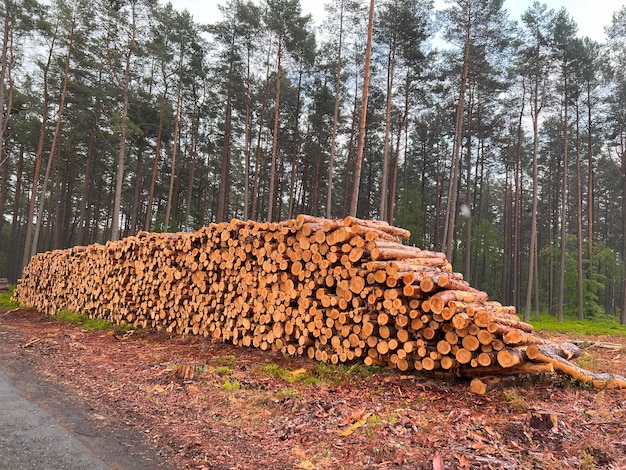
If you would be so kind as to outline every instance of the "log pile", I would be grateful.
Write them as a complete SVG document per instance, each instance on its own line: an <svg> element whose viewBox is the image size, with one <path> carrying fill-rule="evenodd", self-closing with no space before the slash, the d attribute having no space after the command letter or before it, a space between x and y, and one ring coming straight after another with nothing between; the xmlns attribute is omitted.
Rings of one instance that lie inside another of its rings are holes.
<svg viewBox="0 0 626 470"><path fill-rule="evenodd" d="M9 290L9 286L8 279L6 278L0 278L0 294L5 293L7 293Z"/></svg>
<svg viewBox="0 0 626 470"><path fill-rule="evenodd" d="M519 320L514 307L504 306L468 284L459 273L454 272L444 254L403 245L411 233L386 223L353 218L326 219L303 215L281 223L240 222L212 224L194 233L141 233L119 241L48 252L35 256L25 269L13 296L16 301L52 315L65 308L117 323L162 329L174 334L193 334L253 347L335 363L359 360L367 364L387 365L402 370L448 371L467 376L551 370L551 363L561 363L562 354L556 359L547 358L547 341L534 334L532 326ZM529 350L535 353L534 360L543 366L534 368ZM557 349L571 351L569 346Z"/></svg>

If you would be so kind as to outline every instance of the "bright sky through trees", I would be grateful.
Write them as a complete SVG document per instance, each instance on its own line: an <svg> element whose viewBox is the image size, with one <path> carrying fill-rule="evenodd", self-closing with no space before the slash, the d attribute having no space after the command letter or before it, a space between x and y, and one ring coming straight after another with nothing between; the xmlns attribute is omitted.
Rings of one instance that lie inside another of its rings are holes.
<svg viewBox="0 0 626 470"><path fill-rule="evenodd" d="M626 4L626 0L549 0L544 2L551 8L557 10L564 6L577 23L579 28L578 32L580 36L587 36L599 42L604 42L606 38L604 34L604 27L610 24L612 14ZM220 14L218 5L226 3L222 0L172 0L171 2L175 9L181 10L186 9L191 13L196 21L200 23L210 23L215 21L216 17ZM311 14L317 25L324 19L324 0L300 0L304 14ZM534 0L506 0L504 4L505 9L509 12L512 19L518 20L526 9L532 4ZM446 5L444 0L437 0L435 4L439 7Z"/></svg>

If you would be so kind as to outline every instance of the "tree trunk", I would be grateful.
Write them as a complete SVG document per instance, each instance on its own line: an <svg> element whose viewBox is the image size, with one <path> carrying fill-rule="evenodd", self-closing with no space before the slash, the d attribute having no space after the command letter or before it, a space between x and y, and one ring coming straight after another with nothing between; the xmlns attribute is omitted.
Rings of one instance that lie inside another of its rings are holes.
<svg viewBox="0 0 626 470"><path fill-rule="evenodd" d="M543 85L541 101L539 97L540 87L539 83L540 79L539 58L539 46L537 46L535 54L535 64L534 89L532 95L533 106L531 111L533 126L533 170L532 168L533 182L532 209L531 216L531 230L529 254L529 259L528 276L524 317L525 321L529 321L530 317L534 272L537 262L537 218L538 196L538 150L539 146L538 129L539 114L543 106L543 100L545 96L545 81Z"/></svg>
<svg viewBox="0 0 626 470"><path fill-rule="evenodd" d="M594 202L593 193L593 175L594 171L593 156L593 140L592 136L593 126L592 116L591 95L591 83L587 82L587 104L588 108L587 119L587 130L588 134L587 139L588 166L587 199L587 238L587 259L591 261L594 236L593 233L593 206Z"/></svg>
<svg viewBox="0 0 626 470"><path fill-rule="evenodd" d="M161 151L162 135L163 128L165 117L165 113L167 101L167 80L164 73L164 78L165 88L162 96L159 123L157 131L155 155L153 163L151 181L147 203L146 212L146 218L144 228L146 231L150 231L152 223L152 212L154 197L158 166Z"/></svg>
<svg viewBox="0 0 626 470"><path fill-rule="evenodd" d="M5 105L5 84L8 65L8 50L9 46L10 16L9 2L5 2L2 50L0 58L1 65L0 68L0 136L3 132L9 119L9 113L4 113ZM0 142L0 148L5 145L1 142ZM0 217L3 217L4 213L0 213ZM0 163L2 163L2 157L0 157Z"/></svg>
<svg viewBox="0 0 626 470"><path fill-rule="evenodd" d="M300 151L299 121L301 109L302 79L304 73L302 65L301 63L300 66L297 89L296 112L293 133L294 139L293 146L291 175L289 197L288 218L293 218L293 211L295 204L295 188L297 176L298 162L298 158Z"/></svg>
<svg viewBox="0 0 626 470"><path fill-rule="evenodd" d="M128 124L128 116L130 85L130 73L131 59L135 45L137 24L136 23L135 5L134 1L131 5L132 26L131 24L131 37L126 55L124 81L122 82L117 76L118 86L122 87L123 99L123 106L121 120L120 139L118 157L118 165L116 175L116 183L114 197L112 221L111 222L111 240L116 241L119 237L119 229L121 206L121 201L124 175L124 171L126 148L126 136Z"/></svg>
<svg viewBox="0 0 626 470"><path fill-rule="evenodd" d="M135 181L132 208L128 224L129 235L137 233L139 224L139 216L144 183L143 182L143 161L146 144L145 138L140 137L137 147L137 156L135 176Z"/></svg>
<svg viewBox="0 0 626 470"><path fill-rule="evenodd" d="M230 153L231 127L232 105L232 89L229 83L225 113L224 137L220 176L220 182L218 196L218 203L216 219L217 222L225 221L228 216L227 205L227 196L229 181Z"/></svg>
<svg viewBox="0 0 626 470"><path fill-rule="evenodd" d="M365 138L366 122L368 98L368 93L371 69L370 71L372 43L374 16L374 0L370 0L369 17L367 42L365 59L365 63L363 87L361 105L359 137L356 158L355 157L354 176L352 190L352 195L349 214L353 216L357 215L359 193Z"/></svg>
<svg viewBox="0 0 626 470"><path fill-rule="evenodd" d="M8 190L8 159L9 161L8 152L8 142L9 138L8 131L8 125L0 135L0 235L2 232L4 221L5 208Z"/></svg>
<svg viewBox="0 0 626 470"><path fill-rule="evenodd" d="M270 68L270 48L268 48L267 66L264 90L259 117L259 128L257 138L257 143L255 153L255 162L254 181L252 199L251 219L256 220L257 210L259 195L259 186L261 159L261 144L263 135L264 119L265 111L267 104L267 95L269 90Z"/></svg>
<svg viewBox="0 0 626 470"><path fill-rule="evenodd" d="M57 30L55 30L51 43L46 64L43 71L43 92L42 117L36 154L35 163L31 193L26 224L26 230L23 255L21 265L18 270L21 272L23 267L27 265L31 255L31 240L35 207L37 199L38 190L38 186L40 175L42 158L48 120L49 97L48 90L48 74L56 41Z"/></svg>
<svg viewBox="0 0 626 470"><path fill-rule="evenodd" d="M13 34L11 33L9 41L10 41L11 58L7 58L7 53L6 49L10 46L5 43L3 46L2 57L2 70L0 70L0 86L5 87L6 75L8 76L8 97L5 105L4 90L0 96L0 134L2 137L0 140L0 167L2 167L2 174L0 182L0 234L2 233L3 225L5 221L4 216L8 190L8 171L9 167L8 163L9 155L9 128L8 124L13 104L13 94L14 90L11 72L15 59L13 45ZM7 112L2 112L5 108ZM8 62L10 66L5 63Z"/></svg>
<svg viewBox="0 0 626 470"><path fill-rule="evenodd" d="M183 224L186 231L190 231L190 222L193 190L197 159L197 153L198 131L199 124L198 107L195 103L191 120L191 137L190 160L190 165L187 191L185 216ZM194 103L198 102L196 96L196 92L194 89Z"/></svg>
<svg viewBox="0 0 626 470"><path fill-rule="evenodd" d="M567 76L565 76L564 85L565 89L564 96L564 116L563 147L563 170L561 220L561 242L559 288L559 301L557 315L557 319L560 323L563 319L565 269L566 254L567 234L567 213L568 183L567 179L568 169L568 100L569 99L567 87Z"/></svg>
<svg viewBox="0 0 626 470"><path fill-rule="evenodd" d="M441 181L443 173L441 169L442 165L441 158L441 154L438 147L435 152L436 157L435 168L436 166L435 191L435 215L433 235L435 248L439 250L443 249L443 242L440 235L442 212L442 197L443 190Z"/></svg>
<svg viewBox="0 0 626 470"><path fill-rule="evenodd" d="M462 134L463 114L465 99L465 95L469 69L469 57L471 38L471 20L469 17L466 26L466 33L464 49L464 56L461 81L455 119L455 131L453 145L453 151L447 202L444 234L445 240L445 252L449 260L452 260L452 255L454 240L456 208L460 167L460 151Z"/></svg>
<svg viewBox="0 0 626 470"><path fill-rule="evenodd" d="M274 114L273 141L272 146L271 165L268 198L268 208L267 221L272 222L274 214L273 210L274 208L276 173L276 168L278 145L278 139L280 111L281 71L282 41L282 37L278 37L278 41L276 79L275 107Z"/></svg>
<svg viewBox="0 0 626 470"><path fill-rule="evenodd" d="M100 100L97 96L94 103L92 126L90 130L86 159L85 172L81 194L81 199L79 211L79 223L78 221L79 233L78 238L79 244L87 244L90 223L89 218L89 209L91 202L89 195L89 188L93 185L92 176L94 161L96 134L99 127Z"/></svg>
<svg viewBox="0 0 626 470"><path fill-rule="evenodd" d="M622 190L622 233L626 235L626 148L624 136L622 134L621 149L621 168ZM622 253L623 269L622 280L622 305L620 319L620 325L626 325L626 236L623 236Z"/></svg>
<svg viewBox="0 0 626 470"><path fill-rule="evenodd" d="M168 194L164 224L164 231L169 231L169 224L173 201L173 192L176 173L176 162L180 128L180 111L182 99L183 76L182 75L182 50L181 55L180 72L177 95L177 102L175 116L173 143L170 180Z"/></svg>
<svg viewBox="0 0 626 470"><path fill-rule="evenodd" d="M43 183L39 205L37 218L37 222L34 227L33 241L31 251L31 257L37 253L38 242L40 233L45 200L46 191L53 159L54 159L60 139L62 121L67 91L67 86L69 78L69 70L71 59L73 44L73 29L70 35L70 39L66 56L62 87L58 112L57 113L57 120L53 137L49 156Z"/></svg>
<svg viewBox="0 0 626 470"><path fill-rule="evenodd" d="M578 276L578 317L581 321L584 317L584 285L583 256L583 250L582 207L582 202L583 196L582 192L581 171L581 166L580 161L581 157L580 148L580 134L579 125L580 121L579 110L579 104L576 100L576 135L575 139L576 153L576 173L577 195L577 226Z"/></svg>
<svg viewBox="0 0 626 470"><path fill-rule="evenodd" d="M388 215L387 222L393 225L395 209L395 200L397 188L398 170L399 165L400 145L402 133L405 132L404 163L404 175L406 179L406 166L407 160L406 158L408 134L408 128L407 124L409 109L410 81L410 70L407 71L405 86L405 91L404 110L398 128L398 133L396 143L394 162L392 169L391 187L390 187L388 203Z"/></svg>
<svg viewBox="0 0 626 470"><path fill-rule="evenodd" d="M348 143L348 152L346 160L343 194L342 208L343 210L342 214L346 214L349 210L349 206L351 202L349 198L351 194L351 188L353 180L353 175L351 172L353 169L353 164L352 162L354 154L354 141L356 133L358 104L358 77L355 75L355 90L353 104L351 125L349 142Z"/></svg>
<svg viewBox="0 0 626 470"><path fill-rule="evenodd" d="M12 222L10 236L10 247L11 253L9 275L9 279L16 279L21 275L17 271L20 262L19 255L22 249L21 244L22 240L21 233L21 226L20 222L21 212L20 208L22 203L22 179L24 164L24 155L25 151L24 144L20 144L18 162L16 172L15 195L13 203L13 207Z"/></svg>
<svg viewBox="0 0 626 470"><path fill-rule="evenodd" d="M465 260L464 258L465 270L464 274L469 283L472 279L471 266L471 228L472 218L471 209L472 205L471 196L471 183L472 134L474 99L475 90L471 90L467 113L467 131L466 140L467 144L466 155L466 169L467 173L466 180L465 211L464 210L465 225Z"/></svg>
<svg viewBox="0 0 626 470"><path fill-rule="evenodd" d="M395 36L389 47L388 58L387 81L386 111L385 114L385 129L383 153L380 203L379 216L380 220L388 220L388 178L389 156L389 147L391 128L391 111L395 62Z"/></svg>
<svg viewBox="0 0 626 470"><path fill-rule="evenodd" d="M249 206L250 164L250 75L251 77L250 66L250 48L248 47L247 52L246 75L245 119L244 140L245 169L244 167L244 203L243 216L244 220L248 220L249 216Z"/></svg>
<svg viewBox="0 0 626 470"><path fill-rule="evenodd" d="M331 141L331 145L329 161L329 167L327 193L326 208L326 217L331 219L332 207L332 202L333 180L335 153L337 130L338 125L341 83L342 61L343 20L344 10L344 3L340 1L339 36L337 55L337 73L335 91L335 100Z"/></svg>
<svg viewBox="0 0 626 470"><path fill-rule="evenodd" d="M513 215L514 219L513 240L513 278L512 282L513 292L513 305L517 306L521 306L521 281L520 277L521 271L521 263L520 259L522 230L521 232L521 214L522 186L521 175L522 143L523 137L522 133L526 94L526 85L524 81L522 84L522 96L517 128L517 139L515 165L515 190L514 211Z"/></svg>

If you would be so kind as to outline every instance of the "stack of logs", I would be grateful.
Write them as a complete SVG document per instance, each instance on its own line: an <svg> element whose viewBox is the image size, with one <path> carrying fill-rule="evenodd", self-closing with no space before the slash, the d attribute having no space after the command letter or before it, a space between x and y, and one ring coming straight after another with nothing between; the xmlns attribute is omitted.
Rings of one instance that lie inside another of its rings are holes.
<svg viewBox="0 0 626 470"><path fill-rule="evenodd" d="M7 293L9 290L9 286L8 279L6 278L0 278L0 294L3 293Z"/></svg>
<svg viewBox="0 0 626 470"><path fill-rule="evenodd" d="M562 357L572 357L572 347L551 344L534 334L532 326L519 320L514 309L489 300L487 294L470 286L459 273L455 273L444 254L401 244L411 233L386 223L353 218L327 219L303 215L281 223L239 222L212 224L194 233L141 233L119 241L48 252L35 256L25 269L13 296L16 301L52 315L64 308L116 322L160 329L177 334L195 334L243 345L335 363L359 360L367 364L387 365L402 370L443 370L466 376L547 371L563 363Z"/></svg>

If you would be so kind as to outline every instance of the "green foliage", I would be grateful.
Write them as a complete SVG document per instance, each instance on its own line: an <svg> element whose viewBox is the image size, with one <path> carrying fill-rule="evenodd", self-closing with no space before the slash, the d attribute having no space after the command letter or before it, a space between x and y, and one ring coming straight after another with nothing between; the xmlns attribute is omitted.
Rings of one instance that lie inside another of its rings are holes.
<svg viewBox="0 0 626 470"><path fill-rule="evenodd" d="M370 376L381 370L381 368L377 366L372 366L356 365L350 366L341 364L339 365L335 365L321 362L317 364L314 371L314 375L321 381L331 385L336 385L362 379Z"/></svg>
<svg viewBox="0 0 626 470"><path fill-rule="evenodd" d="M385 420L380 416L376 414L371 414L367 420L367 426L365 429L365 434L367 437L371 437L375 435L385 424Z"/></svg>
<svg viewBox="0 0 626 470"><path fill-rule="evenodd" d="M580 461L579 469L582 470L595 470L596 466L595 461L593 455L590 454L586 452L583 452Z"/></svg>
<svg viewBox="0 0 626 470"><path fill-rule="evenodd" d="M598 242L593 246L591 259L585 260L583 282L583 312L586 317L602 317L607 314L606 309L599 302L610 283L617 283L621 278L622 263L616 251L608 247L603 242ZM565 258L564 301L564 315L578 315L578 265L577 261L578 251L576 236L571 235L567 239ZM560 260L560 245L558 240L541 250L541 257ZM555 264L555 281L558 281L558 260Z"/></svg>
<svg viewBox="0 0 626 470"><path fill-rule="evenodd" d="M231 375L233 371L229 367L225 366L221 366L216 371L218 375L223 376L229 376Z"/></svg>
<svg viewBox="0 0 626 470"><path fill-rule="evenodd" d="M5 309L12 309L19 308L20 306L19 302L14 301L11 299L15 286L9 286L9 293L0 294L0 308Z"/></svg>
<svg viewBox="0 0 626 470"><path fill-rule="evenodd" d="M301 383L312 384L316 383L316 381L309 372L303 369L292 371L282 368L275 363L270 363L262 367L261 371L263 374L272 376L290 383L301 382Z"/></svg>
<svg viewBox="0 0 626 470"><path fill-rule="evenodd" d="M399 199L396 208L395 225L406 229L410 231L411 235L409 242L416 246L422 246L424 242L424 228L423 224L424 218L424 214L422 208L422 195L418 190L412 189L406 189L401 191Z"/></svg>
<svg viewBox="0 0 626 470"><path fill-rule="evenodd" d="M474 267L472 271L478 274L471 278L476 279L476 287L487 292L500 292L501 288L501 279L492 273L502 272L503 266L503 259L501 249L503 242L502 236L497 228L487 220L482 220L478 226L473 228L471 246L473 263Z"/></svg>
<svg viewBox="0 0 626 470"><path fill-rule="evenodd" d="M607 316L581 320L574 316L564 316L563 322L558 322L556 316L544 313L537 319L531 319L530 322L536 330L566 333L575 333L589 335L626 335L626 326L620 325L616 319Z"/></svg>
<svg viewBox="0 0 626 470"><path fill-rule="evenodd" d="M234 355L219 355L221 356L216 356L212 358L211 357L210 363L214 365L221 366L230 367L234 366L234 365L236 361L236 356Z"/></svg>
<svg viewBox="0 0 626 470"><path fill-rule="evenodd" d="M229 392L233 391L237 391L241 389L241 383L237 380L232 381L228 379L222 384L221 389L224 391Z"/></svg>
<svg viewBox="0 0 626 470"><path fill-rule="evenodd" d="M607 314L606 310L598 303L607 290L614 286L620 286L623 273L623 263L614 249L607 247L604 242L598 242L593 245L590 260L586 260L586 266L584 280L584 312L585 316L602 316Z"/></svg>

